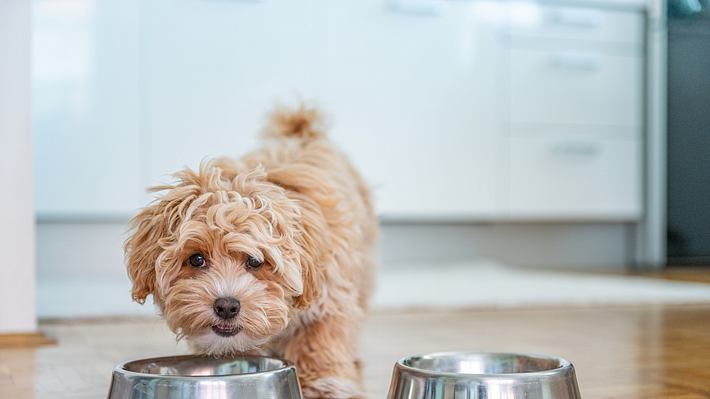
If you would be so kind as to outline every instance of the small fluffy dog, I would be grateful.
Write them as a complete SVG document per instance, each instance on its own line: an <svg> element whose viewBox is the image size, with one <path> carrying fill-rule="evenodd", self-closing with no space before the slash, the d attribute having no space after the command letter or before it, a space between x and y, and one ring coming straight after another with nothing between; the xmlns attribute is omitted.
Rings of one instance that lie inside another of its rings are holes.
<svg viewBox="0 0 710 399"><path fill-rule="evenodd" d="M128 273L133 283L132 297L141 304L151 294L170 328L179 339L186 338L194 352L226 357L241 352L271 354L289 359L296 364L305 398L362 398L361 364L357 355L359 331L373 283L378 225L367 186L344 155L325 137L324 124L317 109L302 105L295 109L276 108L264 130L265 146L238 160L220 158L203 162L197 170L186 169L174 174L175 184L153 187L160 196L133 218L125 249Z"/></svg>

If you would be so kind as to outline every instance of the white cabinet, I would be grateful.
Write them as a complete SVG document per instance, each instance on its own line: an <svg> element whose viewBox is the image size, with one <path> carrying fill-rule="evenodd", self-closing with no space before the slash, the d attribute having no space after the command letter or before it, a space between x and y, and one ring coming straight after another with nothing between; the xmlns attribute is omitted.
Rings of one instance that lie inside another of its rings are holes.
<svg viewBox="0 0 710 399"><path fill-rule="evenodd" d="M550 46L545 50L512 48L510 52L510 93L509 108L511 124L593 125L602 126L624 126L634 135L642 117L642 103L640 99L643 73L641 56L636 54L613 54L597 51L583 50L571 51Z"/></svg>
<svg viewBox="0 0 710 399"><path fill-rule="evenodd" d="M555 5L546 5L528 2L522 2L517 15L522 18L514 19L509 33L520 38L567 40L575 42L578 46L583 43L598 42L613 44L628 44L637 45L643 42L643 35L644 21L641 12L620 12L612 9L583 7L574 7Z"/></svg>
<svg viewBox="0 0 710 399"><path fill-rule="evenodd" d="M155 0L149 2L94 0L40 0L35 3L34 116L37 211L44 214L128 214L146 202L145 187L171 179L169 175L184 166L196 167L203 158L222 155L237 156L255 147L265 112L278 101L292 102L299 97L317 100L332 117L332 138L342 147L373 186L379 214L389 218L415 220L431 219L508 220L539 218L552 220L611 219L633 220L641 213L639 157L642 141L643 15L638 8L611 7L594 9L588 4L485 0L462 1L434 0L291 1Z"/></svg>
<svg viewBox="0 0 710 399"><path fill-rule="evenodd" d="M335 115L334 139L342 145L373 186L379 213L390 218L414 218L491 217L498 209L495 172L499 159L499 139L502 129L499 100L504 51L501 39L501 27L481 10L504 10L498 2L385 2L378 0L353 2L322 2L326 11L317 18L326 21L326 56L321 99Z"/></svg>
<svg viewBox="0 0 710 399"><path fill-rule="evenodd" d="M640 147L636 138L624 138L601 137L595 135L555 134L530 137L513 137L507 140L510 159L510 175L507 188L510 214L521 219L596 219L633 220L641 216L640 165Z"/></svg>
<svg viewBox="0 0 710 399"><path fill-rule="evenodd" d="M187 165L194 168L206 157L224 155L237 156L254 148L264 113L279 99L300 92L307 95L314 79L318 78L319 59L318 44L319 37L312 24L310 8L301 2L277 1L158 0L147 2L145 13L147 34L143 52L146 64L147 132L148 156L147 173L151 183L171 179L168 175Z"/></svg>
<svg viewBox="0 0 710 399"><path fill-rule="evenodd" d="M538 5L533 8L535 17L525 23L512 23L509 31L507 105L506 169L501 172L507 219L516 220L571 220L635 221L642 215L641 164L643 101L643 21L640 13L615 10L596 10L545 5Z"/></svg>
<svg viewBox="0 0 710 399"><path fill-rule="evenodd" d="M638 168L642 109L642 14L635 12L500 1L449 1L367 0L355 2L309 1L232 2L192 0L161 0L149 2L147 55L149 181L158 181L185 164L194 167L206 156L226 154L236 156L254 147L262 113L276 100L293 100L294 95L317 99L332 116L333 136L373 186L379 213L385 217L414 219L463 217L469 219L521 218L630 220L640 215L640 172ZM586 145L557 143L564 138L583 136L594 145L593 155L584 154ZM583 186L583 181L593 181L595 194ZM619 174L613 170L624 167L627 173ZM530 144L530 154L521 150Z"/></svg>
<svg viewBox="0 0 710 399"><path fill-rule="evenodd" d="M139 1L43 1L33 3L33 89L32 94L34 167L35 183L34 194L36 211L45 216L126 215L144 203L145 181L141 175L141 159L144 149L141 134L140 118L139 21Z"/></svg>
<svg viewBox="0 0 710 399"><path fill-rule="evenodd" d="M373 185L378 211L387 217L491 216L496 210L496 175L501 118L498 101L503 52L498 25L475 11L481 7L499 7L496 2L443 2L430 9L413 9L403 2L396 6L381 0L335 3L323 0L298 3L285 1L263 2L234 2L191 0L150 2L149 85L150 177L154 182L186 164L195 167L203 156L224 154L237 155L253 147L262 113L277 99L290 100L293 93L318 100L333 116L333 136Z"/></svg>

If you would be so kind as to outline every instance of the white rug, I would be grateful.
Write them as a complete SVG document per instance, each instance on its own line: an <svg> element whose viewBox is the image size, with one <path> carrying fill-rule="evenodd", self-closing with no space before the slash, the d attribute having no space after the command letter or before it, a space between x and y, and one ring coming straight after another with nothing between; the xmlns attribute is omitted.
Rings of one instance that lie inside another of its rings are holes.
<svg viewBox="0 0 710 399"><path fill-rule="evenodd" d="M637 277L544 271L508 267L494 262L464 262L447 265L437 264L391 265L380 270L377 291L373 300L373 309L435 308L490 308L550 306L584 306L605 305L710 303L710 284L691 283L659 280ZM126 316L156 314L151 301L142 307L130 300L130 286L128 280L71 280L67 281L40 281L38 285L38 314L42 318Z"/></svg>
<svg viewBox="0 0 710 399"><path fill-rule="evenodd" d="M640 304L682 304L710 302L710 284L670 281L631 276L586 274L578 272L545 271L510 267L493 262L472 262L446 265L415 265L418 267L391 267L380 272L379 287L374 299L374 307L387 309L414 307L418 308L455 307L470 308L493 307L569 306L617 305Z"/></svg>

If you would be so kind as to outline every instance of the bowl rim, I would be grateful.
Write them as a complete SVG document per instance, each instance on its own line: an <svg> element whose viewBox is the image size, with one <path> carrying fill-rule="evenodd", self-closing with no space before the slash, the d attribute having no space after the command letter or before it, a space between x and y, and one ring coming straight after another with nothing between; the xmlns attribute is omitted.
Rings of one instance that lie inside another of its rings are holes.
<svg viewBox="0 0 710 399"><path fill-rule="evenodd" d="M434 377L470 378L491 379L529 379L550 378L558 376L566 371L574 370L573 364L565 358L553 355L527 352L499 352L477 351L444 351L406 356L398 360L395 365L395 368L420 375ZM501 355L540 358L548 360L555 360L559 362L559 366L553 369L518 373L460 373L430 370L407 365L403 362L415 358L430 357L461 356L463 355Z"/></svg>
<svg viewBox="0 0 710 399"><path fill-rule="evenodd" d="M226 360L230 359L234 360L241 359L270 359L282 362L282 366L275 369L248 373L216 375L169 375L139 372L125 369L126 364L142 361L162 360L166 359L181 360L195 358L206 358L223 359L211 357L207 355L188 355L177 355L163 356L135 359L121 362L114 367L113 373L128 377L134 377L156 379L185 380L199 380L206 381L212 379L218 379L222 380L227 379L248 378L261 377L266 375L282 373L291 370L295 371L295 366L291 361L284 359L269 356L247 355L240 355L223 358Z"/></svg>

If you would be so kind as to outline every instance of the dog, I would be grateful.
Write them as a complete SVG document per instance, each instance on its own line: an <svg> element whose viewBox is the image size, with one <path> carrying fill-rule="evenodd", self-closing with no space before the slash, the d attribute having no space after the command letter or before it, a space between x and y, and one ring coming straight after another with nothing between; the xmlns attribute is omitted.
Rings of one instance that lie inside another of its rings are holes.
<svg viewBox="0 0 710 399"><path fill-rule="evenodd" d="M127 271L132 283L132 298L142 304L150 294L167 324L179 340L185 338L195 353L224 357L242 353L272 355L289 359L296 365L305 398L363 398L362 365L358 355L359 334L373 285L379 229L368 186L344 154L328 139L322 113L315 107L303 103L293 108L278 107L272 112L263 130L263 146L239 159L224 157L202 161L197 171L187 168L174 174L174 183L152 187L157 197L131 220L129 234L124 247Z"/></svg>

